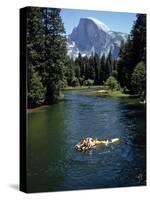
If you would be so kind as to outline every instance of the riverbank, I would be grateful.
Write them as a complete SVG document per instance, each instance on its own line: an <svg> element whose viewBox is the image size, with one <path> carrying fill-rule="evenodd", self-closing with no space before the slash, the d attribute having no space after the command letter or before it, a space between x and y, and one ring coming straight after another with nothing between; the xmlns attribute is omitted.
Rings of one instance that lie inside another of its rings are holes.
<svg viewBox="0 0 150 200"><path fill-rule="evenodd" d="M64 91L74 90L78 90L91 89L99 89L99 90L104 88L104 86L100 86L94 85L96 86L81 86L71 87L71 86L63 88L63 89L60 90Z"/></svg>
<svg viewBox="0 0 150 200"><path fill-rule="evenodd" d="M69 91L80 91L80 94L82 94L82 91L84 95L94 96L101 97L119 97L130 98L134 98L138 100L139 102L144 104L141 100L139 96L135 95L127 94L123 93L121 90L117 91L113 91L109 90L104 86L80 86L76 87L67 87L63 89L62 88L62 92ZM43 111L49 106L51 105L41 105L41 106L34 108L27 109L27 113L29 113ZM62 99L64 98L60 98L60 101L64 100ZM64 96L63 94L62 96Z"/></svg>
<svg viewBox="0 0 150 200"><path fill-rule="evenodd" d="M106 96L111 97L135 97L135 96L128 94L123 93L122 91L118 91L104 90L99 90L97 91L90 91L86 93L89 95L99 96L102 97L100 96L108 97Z"/></svg>
<svg viewBox="0 0 150 200"><path fill-rule="evenodd" d="M43 105L33 108L29 108L27 109L27 113L37 112L42 111L43 111L48 107L50 106L48 105Z"/></svg>
<svg viewBox="0 0 150 200"><path fill-rule="evenodd" d="M112 91L107 88L105 88L107 87L102 85L100 86L83 86L71 87L67 87L61 90L63 91L78 90L92 89L90 90L92 91L87 91L86 94L90 95L99 96L118 97L137 97L137 95L132 95L123 93L121 90L117 91Z"/></svg>

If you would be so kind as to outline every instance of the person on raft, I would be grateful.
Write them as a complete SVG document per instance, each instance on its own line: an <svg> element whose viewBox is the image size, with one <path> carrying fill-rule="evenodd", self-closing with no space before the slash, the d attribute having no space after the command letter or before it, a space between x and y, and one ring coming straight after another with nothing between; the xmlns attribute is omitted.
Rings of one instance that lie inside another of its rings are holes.
<svg viewBox="0 0 150 200"><path fill-rule="evenodd" d="M115 142L119 140L118 138L112 139L111 141L107 140L98 140L97 138L95 139L88 137L84 139L83 139L77 144L75 146L76 149L80 151L85 151L90 149L96 145L97 144L103 144L107 145Z"/></svg>

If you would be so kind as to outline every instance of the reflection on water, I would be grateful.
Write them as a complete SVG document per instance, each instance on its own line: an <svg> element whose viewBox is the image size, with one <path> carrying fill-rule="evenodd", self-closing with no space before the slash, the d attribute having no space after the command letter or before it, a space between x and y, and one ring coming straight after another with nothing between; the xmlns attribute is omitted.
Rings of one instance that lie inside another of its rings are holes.
<svg viewBox="0 0 150 200"><path fill-rule="evenodd" d="M65 95L65 101L63 101L58 104L43 108L41 111L28 114L28 151L27 174L28 192L49 191L68 190L79 189L113 187L121 186L146 185L146 155L145 110L145 106L139 104L133 100L117 98L105 98L82 95L78 92L67 92ZM120 143L106 146L98 146L90 151L85 153L75 151L74 146L83 137L87 137L88 136L105 139L106 138L111 139L116 137L120 138Z"/></svg>

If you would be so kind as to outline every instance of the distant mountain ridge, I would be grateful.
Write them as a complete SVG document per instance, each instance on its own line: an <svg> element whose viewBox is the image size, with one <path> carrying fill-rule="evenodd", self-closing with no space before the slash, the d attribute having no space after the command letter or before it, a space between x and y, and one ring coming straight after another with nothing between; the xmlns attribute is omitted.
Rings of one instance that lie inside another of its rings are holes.
<svg viewBox="0 0 150 200"><path fill-rule="evenodd" d="M111 50L112 56L114 59L118 58L119 48L120 50L121 40L126 41L127 39L128 34L119 32L111 31L107 25L100 21L96 19L91 17L86 17L88 18L81 18L77 27L75 27L70 35L68 35L67 39L67 43L68 55L73 58L79 57L78 56L79 52L80 52L82 56L90 56L92 52L97 54L101 56L104 53L106 57Z"/></svg>

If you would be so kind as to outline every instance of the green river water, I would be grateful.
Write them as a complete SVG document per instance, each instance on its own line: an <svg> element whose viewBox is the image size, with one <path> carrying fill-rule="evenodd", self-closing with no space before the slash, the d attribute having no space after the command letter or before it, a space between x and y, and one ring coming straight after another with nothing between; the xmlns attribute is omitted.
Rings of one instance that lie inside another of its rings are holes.
<svg viewBox="0 0 150 200"><path fill-rule="evenodd" d="M27 138L28 142L27 147L27 188L28 192L37 192L56 191L82 189L97 188L132 186L146 185L146 128L145 105L139 104L139 102L133 99L110 97L98 97L86 95L86 92L82 91L70 91L65 93L65 99L57 104L41 108L28 114L28 129ZM103 139L111 139L116 137L120 139L120 143L106 146L104 145L98 146L90 151L84 153L82 152L78 152L74 149L74 145L79 142L82 137L90 137L88 136Z"/></svg>

